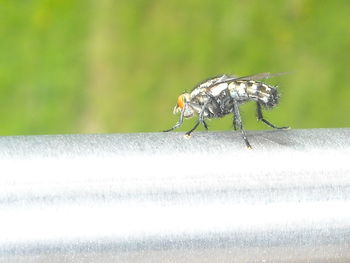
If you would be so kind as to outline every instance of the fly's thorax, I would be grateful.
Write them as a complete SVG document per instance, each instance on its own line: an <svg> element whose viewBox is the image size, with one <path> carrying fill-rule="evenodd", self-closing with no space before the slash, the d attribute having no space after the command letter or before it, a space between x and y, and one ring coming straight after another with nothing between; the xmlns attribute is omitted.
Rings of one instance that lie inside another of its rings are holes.
<svg viewBox="0 0 350 263"><path fill-rule="evenodd" d="M231 97L239 101L245 101L252 100L257 101L267 108L271 108L278 104L279 95L276 88L270 85L265 84L261 82L255 81L234 81L229 83L228 87Z"/></svg>
<svg viewBox="0 0 350 263"><path fill-rule="evenodd" d="M227 89L228 84L224 81L233 77L234 76L226 75L220 75L206 80L197 85L191 92L191 99L194 100L200 100L202 101L199 102L203 103L208 96L209 95L213 97L215 97L219 95L223 90ZM202 100L200 99L202 96Z"/></svg>
<svg viewBox="0 0 350 263"><path fill-rule="evenodd" d="M221 83L219 84L214 86L210 88L209 92L211 96L216 97L220 96L226 89L227 91L228 85L228 83Z"/></svg>
<svg viewBox="0 0 350 263"><path fill-rule="evenodd" d="M216 84L214 83L222 82L228 79L234 77L229 75L223 74L225 75L219 75L209 79L205 80L197 85L195 88L195 89L200 88L204 88L206 89L211 87Z"/></svg>
<svg viewBox="0 0 350 263"><path fill-rule="evenodd" d="M190 98L193 99L199 96L202 96L206 94L207 90L207 88L203 87L198 87L194 89L193 89L190 94Z"/></svg>

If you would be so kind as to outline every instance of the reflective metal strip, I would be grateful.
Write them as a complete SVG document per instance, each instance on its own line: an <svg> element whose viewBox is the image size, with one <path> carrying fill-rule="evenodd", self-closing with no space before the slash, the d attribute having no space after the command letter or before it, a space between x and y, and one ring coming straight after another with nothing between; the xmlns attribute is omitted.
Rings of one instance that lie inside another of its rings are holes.
<svg viewBox="0 0 350 263"><path fill-rule="evenodd" d="M0 262L350 262L350 129L314 129L310 130L265 131L248 131L247 135L254 149L250 151L246 149L239 132L196 132L187 140L182 132L129 134L32 136L0 137Z"/></svg>

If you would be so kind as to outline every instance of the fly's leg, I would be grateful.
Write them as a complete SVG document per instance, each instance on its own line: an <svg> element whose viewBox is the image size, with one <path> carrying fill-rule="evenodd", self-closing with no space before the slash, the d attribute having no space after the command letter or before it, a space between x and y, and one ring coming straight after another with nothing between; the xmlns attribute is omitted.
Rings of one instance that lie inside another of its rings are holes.
<svg viewBox="0 0 350 263"><path fill-rule="evenodd" d="M225 105L227 102L231 102L229 101L233 99L230 97L225 97L221 102L220 109L221 107L221 111L224 111Z"/></svg>
<svg viewBox="0 0 350 263"><path fill-rule="evenodd" d="M203 120L203 124L205 129L208 130L208 126L206 122Z"/></svg>
<svg viewBox="0 0 350 263"><path fill-rule="evenodd" d="M203 124L206 130L208 130L208 127L204 119L204 113L206 109L208 104L210 103L212 99L208 99L206 103L204 104L202 109L201 110L199 114L199 118L195 125L190 131L186 132L185 136L190 136L193 131L198 127L200 123L204 123Z"/></svg>
<svg viewBox="0 0 350 263"><path fill-rule="evenodd" d="M265 119L264 118L263 116L261 104L258 101L257 103L257 115L258 121L262 121L263 122L267 125L275 129L287 129L291 128L287 126L282 127L278 127L274 125Z"/></svg>
<svg viewBox="0 0 350 263"><path fill-rule="evenodd" d="M236 132L237 128L235 118L233 120L233 127Z"/></svg>
<svg viewBox="0 0 350 263"><path fill-rule="evenodd" d="M220 107L220 108L223 113L225 105L225 104L231 100L231 98L224 98L226 99L222 100ZM233 127L236 132L237 129L236 122L234 118L233 123Z"/></svg>
<svg viewBox="0 0 350 263"><path fill-rule="evenodd" d="M185 133L187 134L184 135L189 136L190 136L193 131L199 126L200 122L199 120L198 120L194 127L189 131Z"/></svg>
<svg viewBox="0 0 350 263"><path fill-rule="evenodd" d="M247 138L245 130L244 131L242 120L240 114L239 107L237 101L234 101L233 105L234 111L234 125L238 125L238 127L240 130L245 143L247 148L249 149L253 149L252 148Z"/></svg>
<svg viewBox="0 0 350 263"><path fill-rule="evenodd" d="M167 132L172 131L176 129L182 125L184 118L185 106L181 112L180 118L176 124L171 128L163 131L163 132Z"/></svg>
<svg viewBox="0 0 350 263"><path fill-rule="evenodd" d="M190 136L193 131L198 127L200 123L204 123L203 124L206 130L208 130L208 127L205 121L204 120L203 114L204 116L205 107L203 107L203 108L199 115L199 118L195 125L190 131L186 132L185 136L186 134L186 136Z"/></svg>
<svg viewBox="0 0 350 263"><path fill-rule="evenodd" d="M176 129L182 125L182 122L178 121L172 128L165 130L162 131L164 132L168 132L172 131Z"/></svg>

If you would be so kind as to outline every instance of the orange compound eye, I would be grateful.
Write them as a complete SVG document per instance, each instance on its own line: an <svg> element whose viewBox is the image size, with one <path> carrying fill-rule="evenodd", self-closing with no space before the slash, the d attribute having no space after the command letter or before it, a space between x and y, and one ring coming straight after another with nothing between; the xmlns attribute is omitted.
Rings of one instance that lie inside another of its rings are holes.
<svg viewBox="0 0 350 263"><path fill-rule="evenodd" d="M184 106L184 96L182 95L180 95L177 100L177 104L178 108L182 109Z"/></svg>

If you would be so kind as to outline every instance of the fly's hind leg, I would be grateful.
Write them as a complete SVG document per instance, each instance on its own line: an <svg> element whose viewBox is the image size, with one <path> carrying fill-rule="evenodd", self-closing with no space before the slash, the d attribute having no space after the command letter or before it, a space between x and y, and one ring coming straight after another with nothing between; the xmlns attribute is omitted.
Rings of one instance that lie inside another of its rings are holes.
<svg viewBox="0 0 350 263"><path fill-rule="evenodd" d="M235 118L233 120L233 127L236 132L237 128Z"/></svg>
<svg viewBox="0 0 350 263"><path fill-rule="evenodd" d="M237 101L234 101L233 105L234 111L234 126L238 125L238 127L240 130L245 143L247 148L249 149L253 149L252 148L247 138L246 133L244 129L240 113L239 109L239 105L238 105Z"/></svg>
<svg viewBox="0 0 350 263"><path fill-rule="evenodd" d="M263 122L267 125L275 129L287 129L291 128L287 126L282 127L278 127L274 125L265 119L264 118L263 116L261 104L258 101L257 104L257 116L258 120Z"/></svg>

